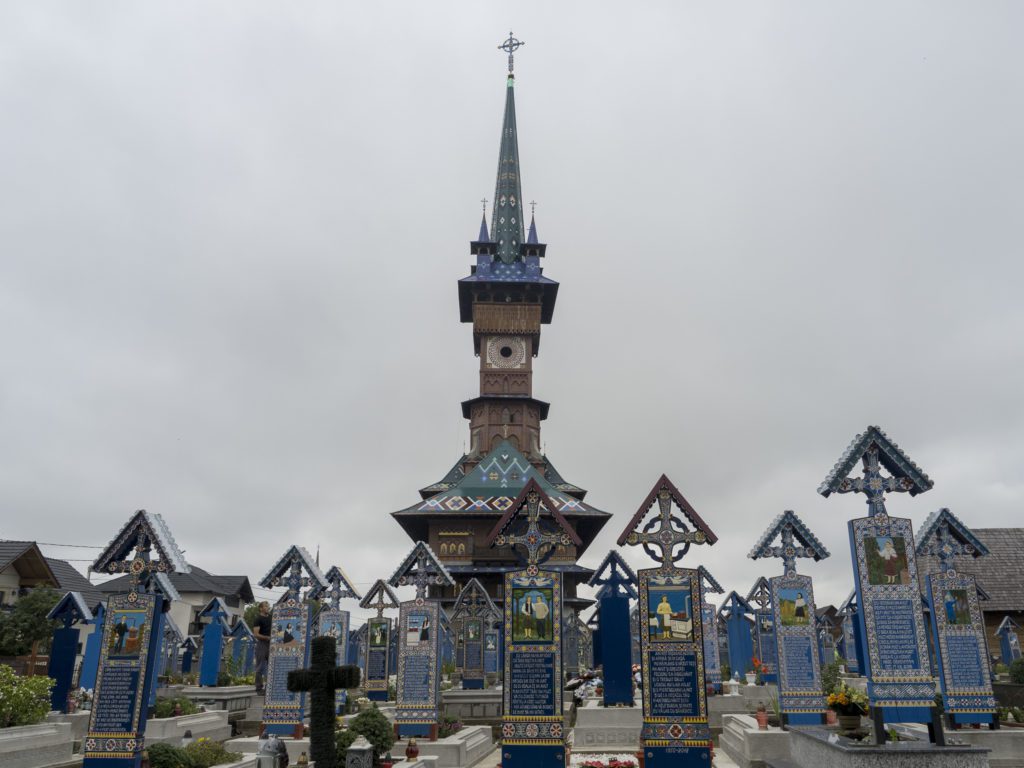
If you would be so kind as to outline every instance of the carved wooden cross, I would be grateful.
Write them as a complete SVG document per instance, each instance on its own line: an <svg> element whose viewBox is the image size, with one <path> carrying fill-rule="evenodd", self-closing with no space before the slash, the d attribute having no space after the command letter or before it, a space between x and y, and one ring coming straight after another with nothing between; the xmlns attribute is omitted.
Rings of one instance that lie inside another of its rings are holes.
<svg viewBox="0 0 1024 768"><path fill-rule="evenodd" d="M387 584L384 580L378 579L371 588L366 597L360 603L360 607L365 608L371 608L376 610L376 618L381 619L385 610L398 608L399 604L390 591Z"/></svg>
<svg viewBox="0 0 1024 768"><path fill-rule="evenodd" d="M708 539L702 530L689 530L680 517L672 514L672 496L669 490L663 489L658 492L659 516L650 520L641 532L631 531L626 538L626 543L632 545L642 545L647 553L655 560L661 560L663 567L670 568L686 554L692 543L702 544ZM685 544L678 554L673 555L674 548L680 544ZM661 555L656 554L653 547L660 547ZM677 531L673 526L673 522L682 529Z"/></svg>
<svg viewBox="0 0 1024 768"><path fill-rule="evenodd" d="M811 548L798 546L794 536L794 526L786 521L781 527L780 534L781 540L779 545L762 547L759 551L759 557L770 557L782 559L785 575L789 576L796 573L796 558L814 558L814 553Z"/></svg>
<svg viewBox="0 0 1024 768"><path fill-rule="evenodd" d="M884 498L885 492L909 492L913 487L913 481L908 478L898 478L882 475L877 446L873 445L868 448L863 457L863 477L845 477L836 489L838 493L863 493L866 497L869 510L869 516L887 515Z"/></svg>
<svg viewBox="0 0 1024 768"><path fill-rule="evenodd" d="M323 636L312 640L310 668L288 672L287 689L294 692L307 692L311 693L310 732L311 742L310 759L323 766L335 766L336 756L334 731L336 690L358 687L360 680L360 670L358 666L336 666L336 642L333 637Z"/></svg>
<svg viewBox="0 0 1024 768"><path fill-rule="evenodd" d="M415 565L415 571L403 574L398 581L398 586L406 586L410 585L415 587L417 600L425 599L428 587L433 584L445 584L445 577L434 565L431 558L426 550L421 550L417 555Z"/></svg>
<svg viewBox="0 0 1024 768"><path fill-rule="evenodd" d="M542 530L540 523L540 494L536 491L531 491L526 495L527 515L527 527L525 532L521 534L504 533L497 536L494 541L497 546L521 547L525 552L527 565L533 569L546 560L559 545L568 546L573 542L565 532L557 530L553 532Z"/></svg>

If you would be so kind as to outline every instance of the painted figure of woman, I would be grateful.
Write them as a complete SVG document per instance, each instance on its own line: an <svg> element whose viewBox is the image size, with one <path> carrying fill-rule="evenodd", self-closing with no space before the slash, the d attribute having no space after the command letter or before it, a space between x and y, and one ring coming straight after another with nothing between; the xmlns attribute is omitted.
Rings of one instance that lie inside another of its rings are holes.
<svg viewBox="0 0 1024 768"><path fill-rule="evenodd" d="M521 620L522 630L522 635L523 639L532 639L535 623L532 600L528 595L523 599L520 611L523 616Z"/></svg>
<svg viewBox="0 0 1024 768"><path fill-rule="evenodd" d="M804 624L808 621L807 608L806 602L801 592L798 592L795 600L794 619L803 619Z"/></svg>
<svg viewBox="0 0 1024 768"><path fill-rule="evenodd" d="M899 573L899 556L896 550L892 538L887 538L880 553L880 557L885 561L885 567L886 583L894 584Z"/></svg>

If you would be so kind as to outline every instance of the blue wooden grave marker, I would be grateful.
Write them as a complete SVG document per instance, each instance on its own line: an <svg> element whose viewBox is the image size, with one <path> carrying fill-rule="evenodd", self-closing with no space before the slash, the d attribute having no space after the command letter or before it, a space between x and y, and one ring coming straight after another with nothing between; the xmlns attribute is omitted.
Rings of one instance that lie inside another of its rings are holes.
<svg viewBox="0 0 1024 768"><path fill-rule="evenodd" d="M500 615L496 606L478 579L472 577L460 592L450 612L450 618L454 631L458 634L461 653L456 658L456 665L461 669L462 689L483 689L487 671L485 641L486 634L498 621ZM496 661L497 650L495 646L494 653Z"/></svg>
<svg viewBox="0 0 1024 768"><path fill-rule="evenodd" d="M869 516L850 520L848 526L857 595L858 619L866 651L862 671L868 678L868 694L878 742L888 738L884 723L927 722L931 739L942 746L945 742L941 721L934 706L935 686L930 667L928 641L919 586L912 520L889 517L885 504L885 493L904 492L913 496L930 490L934 482L877 426L870 426L852 441L817 490L825 498L834 493L864 493ZM863 466L862 477L851 476L859 462Z"/></svg>
<svg viewBox="0 0 1024 768"><path fill-rule="evenodd" d="M484 668L485 674L492 674L496 675L500 673L500 634L498 630L487 630L484 634Z"/></svg>
<svg viewBox="0 0 1024 768"><path fill-rule="evenodd" d="M704 601L702 605L702 626L704 637L704 656L706 684L709 692L714 693L722 693L722 676L717 619L717 612L715 606L707 600L707 595L713 593L723 594L724 589L709 571L703 566L699 566L697 570L700 577Z"/></svg>
<svg viewBox="0 0 1024 768"><path fill-rule="evenodd" d="M566 761L565 736L562 725L563 709L562 637L563 577L560 571L541 568L560 546L581 545L581 540L535 479L531 477L518 496L489 534L488 541L492 547L509 547L516 555L525 568L505 573L504 583L504 680L501 761L503 768L532 768L536 766L564 766Z"/></svg>
<svg viewBox="0 0 1024 768"><path fill-rule="evenodd" d="M92 609L93 619L90 623L92 629L86 641L79 677L79 687L92 692L95 687L98 669L106 608L105 603L100 601Z"/></svg>
<svg viewBox="0 0 1024 768"><path fill-rule="evenodd" d="M311 599L318 599L326 601L326 606L322 608L317 617L317 635L334 637L336 642L336 665L341 666L346 664L348 656L348 641L350 630L350 612L340 608L342 599L361 599L362 597L340 567L332 566L325 575L329 587L325 589L314 588L310 593ZM343 713L347 698L347 690L341 689L335 691L336 714Z"/></svg>
<svg viewBox="0 0 1024 768"><path fill-rule="evenodd" d="M1000 639L1000 648L1003 663L1008 666L1018 659L1022 657L1019 637L1016 630L1020 627L1011 617L1005 616L997 628L996 634Z"/></svg>
<svg viewBox="0 0 1024 768"><path fill-rule="evenodd" d="M61 625L54 631L51 643L47 675L56 682L51 691L51 710L67 713L68 698L73 682L76 657L80 632L74 625L78 623L88 623L93 620L93 616L80 593L72 591L66 593L48 614L47 619L60 621Z"/></svg>
<svg viewBox="0 0 1024 768"><path fill-rule="evenodd" d="M590 629L582 619L577 615L576 620L580 646L580 663L583 668L589 670L594 669L593 658L593 638Z"/></svg>
<svg viewBox="0 0 1024 768"><path fill-rule="evenodd" d="M797 573L796 558L811 558L817 562L830 556L828 551L793 511L788 510L777 517L756 543L749 554L751 559L778 558L783 560L784 576L769 579L778 663L779 704L784 721L790 724L821 724L824 718L825 702L821 682L821 664L817 633L815 605L811 578ZM779 545L772 544L778 539Z"/></svg>
<svg viewBox="0 0 1024 768"><path fill-rule="evenodd" d="M199 644L194 637L188 635L182 643L181 668L182 675L188 675L192 673L193 661L196 653L199 649Z"/></svg>
<svg viewBox="0 0 1024 768"><path fill-rule="evenodd" d="M600 626L602 674L604 685L603 706L634 705L631 644L629 617L629 601L638 599L636 574L618 553L612 549L605 557L588 582L590 586L600 588L597 595Z"/></svg>
<svg viewBox="0 0 1024 768"><path fill-rule="evenodd" d="M442 612L439 600L428 597L428 586L454 586L454 580L427 544L419 540L388 581L392 587L413 586L416 591L415 599L400 603L398 630L397 682L395 724L399 737L425 737L436 741L439 720L440 684L442 656Z"/></svg>
<svg viewBox="0 0 1024 768"><path fill-rule="evenodd" d="M937 558L939 571L926 576L925 595L929 609L937 669L947 722L955 726L976 723L987 723L993 728L999 727L992 684L992 676L984 620L979 604L979 592L974 575L956 572L955 558L977 558L988 554L988 550L975 536L949 509L944 508L930 514L922 527L917 548L918 556L930 555Z"/></svg>
<svg viewBox="0 0 1024 768"><path fill-rule="evenodd" d="M641 746L645 768L707 768L711 762L711 733L708 721L704 654L702 574L696 569L683 569L676 565L694 544L715 544L717 537L667 477L662 475L618 539L618 545L640 546L660 566L638 571L638 611L641 651L643 710ZM656 514L650 514L655 503L659 506Z"/></svg>
<svg viewBox="0 0 1024 768"><path fill-rule="evenodd" d="M857 605L856 590L854 589L843 603L839 607L838 612L842 619L843 641L843 649L842 654L849 674L860 674L864 668L863 660L865 653L860 628L860 624L857 618Z"/></svg>
<svg viewBox="0 0 1024 768"><path fill-rule="evenodd" d="M834 626L830 618L825 615L818 615L815 620L815 624L818 638L819 660L820 665L823 671L826 666L834 661L836 656L835 639L833 633Z"/></svg>
<svg viewBox="0 0 1024 768"><path fill-rule="evenodd" d="M754 637L755 653L761 665L762 679L764 683L776 683L778 678L777 673L777 654L771 590L768 580L763 576L758 578L746 597L747 602L754 608Z"/></svg>
<svg viewBox="0 0 1024 768"><path fill-rule="evenodd" d="M203 636L198 684L201 686L214 687L218 685L225 638L230 636L230 626L228 622L230 614L224 600L219 597L215 597L199 612L199 617L210 619L203 629Z"/></svg>
<svg viewBox="0 0 1024 768"><path fill-rule="evenodd" d="M291 735L301 739L306 692L288 690L288 672L309 668L312 619L308 596L301 593L304 588L325 589L329 586L324 575L314 560L304 548L293 544L258 583L266 589L283 586L287 589L273 608L271 616L271 637L261 734Z"/></svg>
<svg viewBox="0 0 1024 768"><path fill-rule="evenodd" d="M350 631L349 642L349 650L347 660L347 665L363 665L363 672L362 678L365 687L365 665L363 661L365 656L365 651L368 633L368 625L365 623L357 629Z"/></svg>
<svg viewBox="0 0 1024 768"><path fill-rule="evenodd" d="M83 748L82 768L139 768L145 743L144 736L151 689L156 683L156 667L161 639L158 620L163 608L163 597L146 586L169 573L188 572L189 568L162 518L156 514L141 510L133 515L92 565L93 570L111 575L125 572L129 578L129 592L109 597L105 615L93 704Z"/></svg>
<svg viewBox="0 0 1024 768"><path fill-rule="evenodd" d="M165 631L166 622L171 621L169 612L173 602L181 600L181 596L165 573L151 573L145 582L147 591L157 594L162 598L162 607L155 618L152 631L159 637L157 651L153 657L152 663L153 683L150 689L149 707L154 707L156 703L160 672L166 652L165 647L166 640Z"/></svg>
<svg viewBox="0 0 1024 768"><path fill-rule="evenodd" d="M232 646L232 662L235 670L243 676L248 676L254 673L254 662L255 640L252 631L244 620L238 620L231 631Z"/></svg>
<svg viewBox="0 0 1024 768"><path fill-rule="evenodd" d="M375 701L387 701L389 674L394 667L391 662L392 621L383 615L385 610L400 608L400 601L385 580L377 580L360 603L360 607L367 609L374 608L377 617L369 618L362 631L365 637L360 661L363 665L363 687L369 699Z"/></svg>
<svg viewBox="0 0 1024 768"><path fill-rule="evenodd" d="M731 591L725 599L720 610L720 617L725 623L728 639L728 654L731 675L740 679L751 669L754 655L752 617L754 613L753 607L735 591Z"/></svg>
<svg viewBox="0 0 1024 768"><path fill-rule="evenodd" d="M164 614L162 627L163 633L160 668L160 675L168 676L178 672L179 653L184 637L177 625L169 614Z"/></svg>
<svg viewBox="0 0 1024 768"><path fill-rule="evenodd" d="M586 623L586 625L591 632L592 656L591 666L595 669L602 667L601 650L600 625L600 602L598 602Z"/></svg>

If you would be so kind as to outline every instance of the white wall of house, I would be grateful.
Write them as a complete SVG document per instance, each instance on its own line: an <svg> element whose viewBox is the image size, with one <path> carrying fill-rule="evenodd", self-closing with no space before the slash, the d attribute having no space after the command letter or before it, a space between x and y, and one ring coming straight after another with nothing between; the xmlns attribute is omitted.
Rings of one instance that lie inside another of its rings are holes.
<svg viewBox="0 0 1024 768"><path fill-rule="evenodd" d="M0 571L0 595L2 595L2 599L0 599L0 605L13 605L17 600L20 583L20 576L13 565L9 565Z"/></svg>

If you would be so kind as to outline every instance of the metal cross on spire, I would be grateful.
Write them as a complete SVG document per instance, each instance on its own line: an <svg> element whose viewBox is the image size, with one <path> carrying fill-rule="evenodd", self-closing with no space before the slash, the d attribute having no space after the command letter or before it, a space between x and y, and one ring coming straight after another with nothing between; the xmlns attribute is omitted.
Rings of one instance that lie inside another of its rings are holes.
<svg viewBox="0 0 1024 768"><path fill-rule="evenodd" d="M526 43L515 38L511 30L508 38L497 48L508 53L508 71L511 76L514 71L514 60L513 53Z"/></svg>

